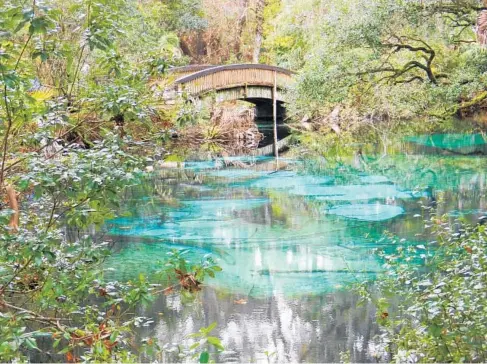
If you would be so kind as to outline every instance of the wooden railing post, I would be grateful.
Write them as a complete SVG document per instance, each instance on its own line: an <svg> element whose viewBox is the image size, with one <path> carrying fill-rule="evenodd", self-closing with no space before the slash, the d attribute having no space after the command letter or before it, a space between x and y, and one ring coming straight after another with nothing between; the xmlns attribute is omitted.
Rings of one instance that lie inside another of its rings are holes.
<svg viewBox="0 0 487 364"><path fill-rule="evenodd" d="M274 79L272 96L273 108L273 118L274 140L274 154L277 162L278 156L278 151L279 153L277 130L277 73L278 72L274 71Z"/></svg>

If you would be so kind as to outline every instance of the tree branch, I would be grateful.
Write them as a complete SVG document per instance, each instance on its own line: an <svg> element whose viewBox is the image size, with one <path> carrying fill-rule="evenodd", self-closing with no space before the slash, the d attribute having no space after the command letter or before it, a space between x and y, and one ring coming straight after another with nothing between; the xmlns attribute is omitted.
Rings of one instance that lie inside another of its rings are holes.
<svg viewBox="0 0 487 364"><path fill-rule="evenodd" d="M58 318L54 317L46 317L29 310L27 310L23 308L12 305L2 300L0 302L0 306L3 306L19 312L22 312L30 315L40 320L45 321L51 322L68 321L69 319Z"/></svg>

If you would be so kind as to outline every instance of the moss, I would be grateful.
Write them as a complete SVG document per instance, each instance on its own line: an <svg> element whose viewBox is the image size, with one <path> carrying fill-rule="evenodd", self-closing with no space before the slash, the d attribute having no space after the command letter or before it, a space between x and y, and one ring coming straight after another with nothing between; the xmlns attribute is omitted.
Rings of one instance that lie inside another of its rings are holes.
<svg viewBox="0 0 487 364"><path fill-rule="evenodd" d="M169 155L169 156L165 158L165 162L184 162L184 157L174 154L173 155Z"/></svg>

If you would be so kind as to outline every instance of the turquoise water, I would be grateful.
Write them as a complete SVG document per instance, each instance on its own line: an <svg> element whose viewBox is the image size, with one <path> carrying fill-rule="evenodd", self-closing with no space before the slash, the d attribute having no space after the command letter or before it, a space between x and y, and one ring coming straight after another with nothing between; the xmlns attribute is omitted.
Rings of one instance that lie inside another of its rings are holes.
<svg viewBox="0 0 487 364"><path fill-rule="evenodd" d="M350 176L350 185L336 184L336 176L321 176L306 174L302 171L258 171L251 169L233 169L205 172L201 177L206 183L193 185L186 183L181 186L176 179L164 185L173 200L170 205L156 196L136 196L143 202L130 211L132 216L111 221L109 234L123 236L127 242L133 237L133 244L127 244L110 263L120 277L129 278L136 272L155 270L171 248L189 248L195 260L203 254L211 254L217 258L224 271L215 279L208 282L212 287L235 293L259 297L281 294L288 296L328 292L381 270L380 263L370 250L374 247L390 248L377 242L386 226L392 229L405 212L405 206L418 199L422 192L404 189L393 183L374 183L378 178L368 178L360 173ZM358 185L354 180L365 181ZM164 183L165 178L161 176L160 182Z"/></svg>
<svg viewBox="0 0 487 364"><path fill-rule="evenodd" d="M189 259L196 260L210 253L224 270L214 279L210 279L200 297L190 305L183 305L178 294L162 297L143 313L157 319L152 332L164 343L170 341L183 342L188 334L214 321L218 323L218 333L228 351L219 360L238 361L265 361L264 351L275 352L279 362L307 361L312 362L339 361L339 351L350 350L354 361L371 361L371 338L377 332L370 307L356 307L356 297L345 289L349 283L373 278L383 270L382 263L374 252L376 248L392 251L400 244L425 244L429 238L424 222L431 214L448 215L452 220L461 217L475 223L487 213L487 162L484 156L459 153L442 155L427 149L406 149L386 157L366 155L358 165L353 159L310 161L284 158L278 165L272 158L240 158L186 162L181 169L160 170L125 196L121 212L124 216L110 222L106 227L116 252L107 263L113 277L121 280L136 278L141 271L150 275L163 266L162 262L172 249L189 249ZM478 137L461 137L460 149L471 140L476 145ZM383 238L388 234L395 236L394 240Z"/></svg>
<svg viewBox="0 0 487 364"><path fill-rule="evenodd" d="M108 230L115 240L117 236L124 242L109 263L118 278L129 279L141 272L150 273L156 271L171 249L189 249L194 260L204 254L213 254L224 271L207 284L220 290L258 297L280 294L291 296L329 292L362 278L373 276L382 270L380 261L373 253L373 248L396 249L395 245L382 239L385 232L396 233L403 243L422 244L427 237L420 235L425 214L420 205L434 204L435 212L462 215L482 214L485 210L484 198L476 199L486 185L485 160L479 157L447 157L408 155L402 154L382 159L369 158L366 168L359 169L343 166L313 171L298 160L287 160L281 163L277 172L274 160L238 160L238 167L214 168L219 163L191 162L187 169L162 171L144 184L134 189L126 204L125 216L109 222ZM441 194L442 202L436 201Z"/></svg>
<svg viewBox="0 0 487 364"><path fill-rule="evenodd" d="M438 152L452 152L462 154L467 154L480 153L487 154L487 136L484 134L433 134L431 135L424 135L407 137L406 141L428 148L432 151L436 150Z"/></svg>

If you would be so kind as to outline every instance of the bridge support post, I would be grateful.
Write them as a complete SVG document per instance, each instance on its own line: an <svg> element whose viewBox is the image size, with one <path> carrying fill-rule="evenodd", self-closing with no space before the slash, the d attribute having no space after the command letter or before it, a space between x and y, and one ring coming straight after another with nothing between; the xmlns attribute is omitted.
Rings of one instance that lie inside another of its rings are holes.
<svg viewBox="0 0 487 364"><path fill-rule="evenodd" d="M273 123L274 145L274 156L278 159L279 148L278 147L277 125L277 73L278 72L274 71L274 79L272 95L273 107Z"/></svg>

